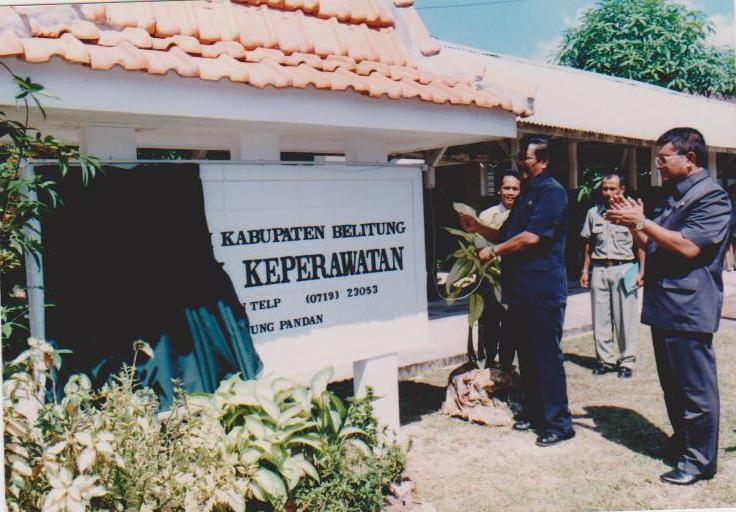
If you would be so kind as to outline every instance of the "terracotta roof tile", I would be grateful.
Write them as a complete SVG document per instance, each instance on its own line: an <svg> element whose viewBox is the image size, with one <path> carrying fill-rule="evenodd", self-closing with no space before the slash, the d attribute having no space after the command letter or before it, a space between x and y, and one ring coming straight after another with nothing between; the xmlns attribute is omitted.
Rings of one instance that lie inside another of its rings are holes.
<svg viewBox="0 0 736 512"><path fill-rule="evenodd" d="M475 89L470 77L447 77L417 66L410 55L433 55L440 47L432 40L410 1L392 0L198 0L185 1L21 7L0 7L0 56L17 56L29 62L45 62L55 56L99 70L108 70L114 67L160 75L172 71L182 76L213 80L225 78L257 87L310 87L340 91L348 89L374 97L415 98L433 102L503 108L519 114L530 113L525 102ZM400 30L406 30L420 51L415 54L398 34ZM398 14L398 26L392 13L393 8Z"/></svg>
<svg viewBox="0 0 736 512"><path fill-rule="evenodd" d="M441 46L437 41L433 40L415 9L411 8L401 8L399 11L404 22L407 26L411 35L412 39L416 41L423 56L432 56L438 54L441 50Z"/></svg>

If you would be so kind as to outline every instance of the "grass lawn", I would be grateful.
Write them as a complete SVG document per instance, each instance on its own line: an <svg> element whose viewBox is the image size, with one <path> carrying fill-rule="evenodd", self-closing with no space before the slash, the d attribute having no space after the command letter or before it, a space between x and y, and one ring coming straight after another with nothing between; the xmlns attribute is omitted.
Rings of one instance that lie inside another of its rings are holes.
<svg viewBox="0 0 736 512"><path fill-rule="evenodd" d="M721 419L719 471L715 478L689 487L676 487L660 483L659 475L670 468L664 463L645 454L645 449L662 443L670 430L655 367L650 335L647 328L641 328L638 369L631 380L618 379L614 373L599 377L590 374L595 359L592 336L583 336L563 342L568 380L568 392L577 435L573 440L548 448L536 448L534 433L516 433L510 429L478 426L444 416L438 412L445 395L445 387L450 368L434 370L400 385L402 423L404 432L414 440L409 456L409 472L417 483L419 498L435 506L439 512L631 510L651 509L736 507L736 330L725 330L715 337L721 397Z"/></svg>

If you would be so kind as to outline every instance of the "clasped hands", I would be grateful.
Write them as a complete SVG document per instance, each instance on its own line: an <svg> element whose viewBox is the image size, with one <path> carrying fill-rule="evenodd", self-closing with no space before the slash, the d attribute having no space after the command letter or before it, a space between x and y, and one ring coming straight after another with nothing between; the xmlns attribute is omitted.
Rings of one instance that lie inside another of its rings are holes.
<svg viewBox="0 0 736 512"><path fill-rule="evenodd" d="M632 198L619 195L610 199L609 208L604 214L604 218L613 224L633 228L638 224L643 223L645 219L643 203L641 199L636 200Z"/></svg>

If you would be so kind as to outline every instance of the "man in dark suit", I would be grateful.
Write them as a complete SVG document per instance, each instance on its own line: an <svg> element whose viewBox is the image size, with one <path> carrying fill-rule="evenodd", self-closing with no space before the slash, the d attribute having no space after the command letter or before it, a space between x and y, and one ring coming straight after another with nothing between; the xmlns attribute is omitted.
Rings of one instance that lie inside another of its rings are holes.
<svg viewBox="0 0 736 512"><path fill-rule="evenodd" d="M703 166L706 156L705 142L701 133L691 128L675 128L662 135L657 142L657 166L669 191L666 203L658 216L652 220L645 219L642 202L620 197L606 214L607 220L629 227L637 243L647 250L642 322L651 326L658 372L668 414L674 433L663 447L653 452L676 462L676 467L661 476L662 481L673 484L688 485L714 476L716 472L719 422L719 397L713 337L718 328L723 299L722 271L724 254L728 244L731 207L728 195L710 176Z"/></svg>
<svg viewBox="0 0 736 512"><path fill-rule="evenodd" d="M523 412L514 424L514 429L521 431L535 430L539 432L536 443L540 447L553 446L574 436L568 402L562 352L560 346L567 294L565 254L567 191L550 175L548 141L543 138L532 138L526 142L521 156L524 185L522 193L512 208L509 218L499 231L475 225L470 218L460 220L467 231L476 231L498 245L481 250L479 256L483 260L501 256L502 273L501 278L503 301L510 306L505 319L507 332L516 338L520 372L524 394Z"/></svg>

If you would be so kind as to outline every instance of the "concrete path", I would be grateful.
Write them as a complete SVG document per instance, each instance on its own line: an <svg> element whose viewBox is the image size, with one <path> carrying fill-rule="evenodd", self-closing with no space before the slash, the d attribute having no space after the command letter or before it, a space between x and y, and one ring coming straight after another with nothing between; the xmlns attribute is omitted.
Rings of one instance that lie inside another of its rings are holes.
<svg viewBox="0 0 736 512"><path fill-rule="evenodd" d="M458 364L465 360L467 341L467 305L457 304L450 307L440 301L430 304L429 313L430 320L429 339L425 346L399 354L400 378L407 378L414 376L431 367ZM592 330L590 294L579 289L569 296L564 325L563 340L588 333ZM724 272L724 297L736 296L736 272ZM733 327L733 321L724 321L724 328Z"/></svg>

